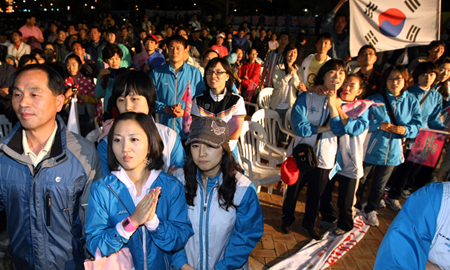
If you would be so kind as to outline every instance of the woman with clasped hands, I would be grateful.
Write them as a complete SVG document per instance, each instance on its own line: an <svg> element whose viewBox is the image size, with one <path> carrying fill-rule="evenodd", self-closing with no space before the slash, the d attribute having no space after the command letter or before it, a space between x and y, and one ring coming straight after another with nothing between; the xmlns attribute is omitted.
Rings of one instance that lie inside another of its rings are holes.
<svg viewBox="0 0 450 270"><path fill-rule="evenodd" d="M150 116L142 113L129 112L120 115L116 118L108 136L108 162L112 173L93 183L90 193L87 217L85 227L88 251L93 254L100 252L102 257L111 255L126 247L130 249L135 269L170 269L172 258L172 253L183 248L193 232L191 225L188 219L187 206L184 194L184 187L177 179L161 171L163 164L162 152L164 147L155 125Z"/></svg>

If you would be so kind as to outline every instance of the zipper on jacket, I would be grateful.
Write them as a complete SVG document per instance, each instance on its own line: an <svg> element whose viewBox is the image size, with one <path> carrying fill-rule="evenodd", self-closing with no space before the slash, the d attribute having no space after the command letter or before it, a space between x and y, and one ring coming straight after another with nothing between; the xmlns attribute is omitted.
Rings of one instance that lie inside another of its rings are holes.
<svg viewBox="0 0 450 270"><path fill-rule="evenodd" d="M390 145L392 136L392 133L390 133L388 144L386 155L385 157L385 161L384 165L386 166L387 164L388 157L390 149ZM396 105L397 97L395 97L394 100L393 116L395 119L396 115L395 117L396 109Z"/></svg>
<svg viewBox="0 0 450 270"><path fill-rule="evenodd" d="M177 79L178 73L176 70L174 74L175 76L175 88L174 103L175 107L177 104ZM173 130L177 132L176 126L177 118L174 118L174 125Z"/></svg>
<svg viewBox="0 0 450 270"><path fill-rule="evenodd" d="M217 185L213 186L209 192L207 192L207 197L206 195L204 203L203 220L203 228L202 232L203 236L202 238L203 252L203 267L204 269L208 269L208 266L206 258L207 257L206 240L206 233L207 229L206 226L207 210L207 206L210 196L213 192L214 189L216 189Z"/></svg>
<svg viewBox="0 0 450 270"><path fill-rule="evenodd" d="M50 189L47 189L46 192L46 225L49 226L50 226L50 212L52 204L52 202L50 194Z"/></svg>

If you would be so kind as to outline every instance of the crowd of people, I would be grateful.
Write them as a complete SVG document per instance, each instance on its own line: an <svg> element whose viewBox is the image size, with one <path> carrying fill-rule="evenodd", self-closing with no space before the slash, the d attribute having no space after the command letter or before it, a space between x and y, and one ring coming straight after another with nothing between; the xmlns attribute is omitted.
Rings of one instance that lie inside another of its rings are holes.
<svg viewBox="0 0 450 270"><path fill-rule="evenodd" d="M437 40L422 48L379 53L372 45L363 45L354 59L350 58L346 16L337 13L346 0L341 0L323 21L322 32L316 36L273 31L261 25L253 26L245 22L235 28L231 25L216 27L194 15L187 24L162 24L145 15L137 27L128 22L119 25L110 14L99 24L47 22L41 20L38 28L35 15L30 15L23 26L0 33L0 110L15 127L0 143L0 209L7 214L1 218L8 230L10 255L16 269L82 269L95 259L106 256L112 260L126 248L130 251L134 269L248 269L248 257L264 233L263 215L255 187L246 176L240 159L238 142L245 118L252 115L245 102L255 102L260 90L273 87L269 107L280 115L284 123L289 114L293 138L280 133L277 139L279 147L295 154L297 146L308 145L314 149L319 164L310 170L301 172L294 184L288 186L282 209L281 232L291 233L298 193L307 185L305 211L301 226L314 240L322 239L319 227L338 236L351 231L356 213L364 215L371 226L378 226L377 210L386 203L396 211L401 209L400 197L408 198L414 191L430 182L445 181L450 165L450 145L436 177L433 169L406 160L422 127L450 132L450 127L445 107L450 97L450 58L445 55L446 42ZM413 194L399 215L403 220L395 221L380 249L386 260L378 260L376 266L388 264L392 241L410 242L397 232L405 221L426 213L410 210L422 196L433 196L429 212L439 212L440 202L435 198L449 198L447 184L437 183ZM441 214L425 239L416 239L415 245L426 247L433 255L415 254L418 259L408 261L412 265L433 264L448 268L447 254L441 250L450 237ZM71 100L76 95L81 135L74 134L66 129ZM369 100L376 104L355 118L344 112L342 106L359 100ZM102 131L93 144L84 137L100 127ZM339 183L337 209L331 199L335 183ZM441 209L448 207L443 199ZM437 220L437 214L427 218Z"/></svg>

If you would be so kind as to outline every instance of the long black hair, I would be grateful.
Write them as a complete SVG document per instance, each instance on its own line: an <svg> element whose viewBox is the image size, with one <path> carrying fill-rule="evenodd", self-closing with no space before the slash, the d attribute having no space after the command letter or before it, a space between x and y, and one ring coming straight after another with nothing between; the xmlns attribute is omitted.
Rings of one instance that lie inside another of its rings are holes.
<svg viewBox="0 0 450 270"><path fill-rule="evenodd" d="M285 68L286 76L289 73L288 68L287 57L286 57L289 52L289 51L293 50L297 50L297 57L294 62L293 66L296 68L297 66L298 52L298 47L293 43L289 43L285 48L282 54L284 59L283 58L283 63Z"/></svg>
<svg viewBox="0 0 450 270"><path fill-rule="evenodd" d="M238 208L233 202L236 189L236 173L242 170L234 158L228 142L226 142L222 145L223 153L220 168L223 179L218 191L219 196L218 197L220 207L227 211L229 207L236 209ZM196 197L198 185L197 176L198 168L196 164L194 163L189 145L186 149L186 162L184 166L185 180L186 181L185 188L185 197L188 205L194 206L194 198Z"/></svg>

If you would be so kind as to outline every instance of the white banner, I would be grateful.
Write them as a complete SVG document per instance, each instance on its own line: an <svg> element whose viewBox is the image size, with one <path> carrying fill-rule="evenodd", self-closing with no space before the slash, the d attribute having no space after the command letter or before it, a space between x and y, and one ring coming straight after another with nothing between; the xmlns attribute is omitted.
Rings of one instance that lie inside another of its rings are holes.
<svg viewBox="0 0 450 270"><path fill-rule="evenodd" d="M71 100L69 115L67 125L67 129L72 132L78 134L80 134L80 130L78 112L77 99L75 95L74 96Z"/></svg>
<svg viewBox="0 0 450 270"><path fill-rule="evenodd" d="M356 57L359 49L364 45L369 44L373 45L377 51L386 51L404 48L409 46L428 45L431 41L439 39L439 35L441 11L441 4L439 0L360 0L350 0L350 56Z"/></svg>
<svg viewBox="0 0 450 270"><path fill-rule="evenodd" d="M354 228L349 232L340 236L335 236L329 232L326 233L321 240L313 240L304 247L298 252L292 256L284 260L269 269L274 270L304 270L302 269L315 270L324 269L332 265L361 240L370 227L370 226L366 224L362 216L358 215L354 221Z"/></svg>

